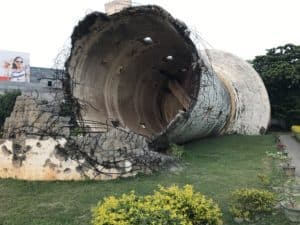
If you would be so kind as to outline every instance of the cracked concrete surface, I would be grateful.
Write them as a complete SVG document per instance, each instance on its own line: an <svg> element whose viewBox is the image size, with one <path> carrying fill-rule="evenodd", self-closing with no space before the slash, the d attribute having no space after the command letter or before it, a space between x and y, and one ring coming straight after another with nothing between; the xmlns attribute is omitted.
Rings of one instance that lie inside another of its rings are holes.
<svg viewBox="0 0 300 225"><path fill-rule="evenodd" d="M109 126L105 132L74 136L70 136L70 129L66 122L66 118L59 116L59 110L56 105L45 103L31 97L21 96L18 97L11 117L6 119L5 128L5 136L14 138L0 140L0 178L14 178L30 180L76 180L93 179L98 180L115 179L119 177L124 177L133 176L140 172L147 173L171 166L175 166L176 162L172 157L156 152L149 148L146 138L133 132L128 129L111 127Z"/></svg>

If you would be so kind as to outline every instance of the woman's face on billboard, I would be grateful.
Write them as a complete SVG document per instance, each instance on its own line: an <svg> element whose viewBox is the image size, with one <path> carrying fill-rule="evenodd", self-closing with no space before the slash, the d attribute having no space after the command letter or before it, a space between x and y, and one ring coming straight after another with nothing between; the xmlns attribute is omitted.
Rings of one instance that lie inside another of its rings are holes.
<svg viewBox="0 0 300 225"><path fill-rule="evenodd" d="M23 67L23 59L20 57L19 57L15 59L15 64L18 69L24 68Z"/></svg>

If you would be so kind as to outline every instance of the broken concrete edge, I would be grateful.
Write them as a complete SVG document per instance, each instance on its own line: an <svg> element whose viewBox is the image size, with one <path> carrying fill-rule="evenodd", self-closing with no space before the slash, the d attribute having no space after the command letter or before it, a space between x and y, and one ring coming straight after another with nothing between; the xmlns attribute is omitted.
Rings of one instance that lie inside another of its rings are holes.
<svg viewBox="0 0 300 225"><path fill-rule="evenodd" d="M93 31L90 29L96 20L101 20L105 23L111 20L118 20L123 18L121 17L126 17L131 16L135 14L153 14L154 16L158 16L166 20L172 24L177 30L186 40L188 44L194 45L189 36L190 31L185 23L176 19L169 13L161 7L156 5L144 5L142 6L138 6L130 7L126 8L119 12L111 15L108 15L104 13L95 11L95 12L89 14L79 21L78 25L75 27L71 36L71 44L72 46L71 53L75 45L75 42L91 32Z"/></svg>
<svg viewBox="0 0 300 225"><path fill-rule="evenodd" d="M27 138L23 140L23 146L18 139L18 145L16 139L6 140L0 145L0 178L11 178L29 180L88 180L86 179L101 180L114 179L124 177L134 176L139 173L144 173L148 174L166 169L177 167L181 164L178 161L171 157L147 150L136 149L126 152L126 157L121 156L121 151L112 150L101 152L96 152L94 157L83 150L79 151L70 147L78 147L77 143L73 144L63 139L56 139L51 138L41 140L36 138ZM101 157L101 161L97 161L97 157Z"/></svg>
<svg viewBox="0 0 300 225"><path fill-rule="evenodd" d="M77 52L81 47L76 44L80 39L84 39L86 35L93 31L96 27L93 27L97 20L103 21L102 27L97 27L97 31L100 32L99 28L100 29L104 29L106 23L113 20L120 20L124 17L129 16L136 14L142 14L146 13L151 15L158 16L170 23L184 39L187 44L192 46L194 50L193 56L194 56L193 66L193 70L197 71L198 75L193 77L196 79L191 83L196 86L193 88L194 92L191 98L191 102L188 109L184 113L184 117L180 111L175 119L161 132L162 134L171 131L175 127L177 123L184 123L187 121L178 121L181 120L185 120L190 117L189 115L192 111L197 102L198 97L200 88L201 71L206 68L201 60L200 60L197 49L196 49L194 44L189 37L190 32L185 24L182 22L173 18L170 14L160 7L158 6L140 6L136 7L128 8L118 13L108 16L104 14L99 12L95 12L86 16L74 29L72 36L72 48L70 56L66 62L67 80L69 80L65 90L68 96L72 96L75 101L77 101L73 94L73 89L76 84L76 80L73 81L69 72L74 69L73 68L70 63L72 57L71 56ZM84 125L82 113L80 116L80 110L78 110L77 118L81 118L79 120L83 127ZM149 139L156 139L155 136Z"/></svg>
<svg viewBox="0 0 300 225"><path fill-rule="evenodd" d="M66 137L70 135L70 131L69 127L70 117L64 117L60 115L61 109L62 96L58 96L56 100L50 102L45 100L25 95L17 96L14 106L13 110L10 116L5 119L3 138L16 138L24 136L24 135L41 136Z"/></svg>
<svg viewBox="0 0 300 225"><path fill-rule="evenodd" d="M159 153L146 150L144 152L139 150L132 151L122 158L122 155L116 156L121 151L104 151L101 157L102 162L98 161L83 150L79 151L69 148L74 146L65 139L57 139L49 138L46 140L42 140L35 138L27 138L23 140L23 144L16 144L16 140L5 140L0 146L0 178L11 178L29 180L106 180L132 176L142 173L148 174L170 168L178 167L179 163L171 157L159 154ZM99 157L96 153L96 158Z"/></svg>
<svg viewBox="0 0 300 225"><path fill-rule="evenodd" d="M193 108L196 102L200 87L198 85L200 81L201 77L201 68L205 68L204 63L200 58L196 47L194 43L190 38L190 31L185 23L175 18L165 10L161 7L156 5L146 5L142 6L138 6L130 7L126 8L119 12L111 15L107 15L101 12L94 12L89 14L82 19L73 30L71 37L71 49L70 54L65 63L65 78L66 76L64 88L67 99L75 105L80 105L80 104L73 94L73 89L76 84L76 81L73 81L69 72L71 56L75 52L82 47L76 45L76 42L93 31L94 27L93 26L96 22L98 20L102 21L104 25L101 28L97 27L97 32L102 31L98 29L104 29L106 23L110 21L117 20L122 20L123 17L131 16L135 14L147 14L160 17L170 23L176 30L184 39L187 44L191 46L195 49L194 54L194 70L199 71L199 75L193 83L197 85L193 88L194 92L192 97L192 101L187 111L188 114ZM80 114L80 109L77 109L76 115L82 122L82 117Z"/></svg>
<svg viewBox="0 0 300 225"><path fill-rule="evenodd" d="M81 135L77 136L70 136L70 132L56 133L53 137L51 129L45 129L41 136L40 132L32 131L32 128L42 125L52 125L47 123L41 123L40 118L47 119L54 115L48 115L49 112L54 112L53 105L48 105L45 112L34 101L40 102L40 100L31 97L21 96L17 101L12 115L15 120L8 119L6 123L7 130L7 136L17 136L17 139L0 139L0 178L12 178L28 180L84 180L88 179L99 180L115 179L121 177L134 176L139 173L152 173L164 169L173 168L180 165L179 161L171 156L155 152L149 148L145 138L132 132L128 129L110 127L106 133ZM21 126L22 122L24 129L18 129L16 134L15 126ZM40 116L46 112L47 116ZM28 100L32 103L28 106ZM42 110L38 113L37 114L37 110Z"/></svg>

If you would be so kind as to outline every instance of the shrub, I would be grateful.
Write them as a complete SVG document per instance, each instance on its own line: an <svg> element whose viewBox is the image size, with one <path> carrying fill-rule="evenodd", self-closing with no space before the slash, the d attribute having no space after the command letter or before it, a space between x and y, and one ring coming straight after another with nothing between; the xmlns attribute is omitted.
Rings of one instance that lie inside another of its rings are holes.
<svg viewBox="0 0 300 225"><path fill-rule="evenodd" d="M300 133L300 126L295 125L291 127L291 130L295 133Z"/></svg>
<svg viewBox="0 0 300 225"><path fill-rule="evenodd" d="M84 130L84 128L77 126L73 127L71 127L70 131L70 135L73 136L77 136L81 135L85 133Z"/></svg>
<svg viewBox="0 0 300 225"><path fill-rule="evenodd" d="M289 179L284 183L281 195L280 195L282 202L280 202L284 204L288 207L293 208L300 208L300 180L293 178L294 179Z"/></svg>
<svg viewBox="0 0 300 225"><path fill-rule="evenodd" d="M179 159L183 157L185 151L184 147L173 143L171 143L170 146L170 151L173 156Z"/></svg>
<svg viewBox="0 0 300 225"><path fill-rule="evenodd" d="M232 201L230 209L230 211L234 217L235 217L247 220L255 218L255 217L272 211L275 205L275 194L266 190L262 190L251 188L252 189L245 188L243 189L239 189L233 192L232 193L231 198L232 196Z"/></svg>
<svg viewBox="0 0 300 225"><path fill-rule="evenodd" d="M264 174L259 174L261 173L257 174L257 176L260 181L263 185L268 186L271 184L270 178L266 175Z"/></svg>
<svg viewBox="0 0 300 225"><path fill-rule="evenodd" d="M92 224L95 225L118 225L149 225L147 224L157 225L221 225L222 223L221 217L222 215L217 205L211 200L206 198L200 193L195 193L192 186L187 185L181 189L176 186L172 186L168 188L161 187L151 195L143 196L138 196L133 192L125 194L118 198L111 196L106 198L93 209L93 217Z"/></svg>
<svg viewBox="0 0 300 225"><path fill-rule="evenodd" d="M279 151L275 153L271 152L266 152L266 155L271 158L275 160L286 161L290 160L289 159L289 157L283 152Z"/></svg>
<svg viewBox="0 0 300 225"><path fill-rule="evenodd" d="M73 112L73 110L74 110L72 105L71 103L67 101L68 102L64 102L60 104L60 109L59 116L71 116Z"/></svg>
<svg viewBox="0 0 300 225"><path fill-rule="evenodd" d="M294 133L297 140L300 141L300 126L297 126L295 125L291 127L292 132Z"/></svg>
<svg viewBox="0 0 300 225"><path fill-rule="evenodd" d="M13 107L14 107L17 96L21 95L21 91L17 90L13 91L10 91L0 95L0 130L3 126L6 118L10 116L11 112L13 111Z"/></svg>

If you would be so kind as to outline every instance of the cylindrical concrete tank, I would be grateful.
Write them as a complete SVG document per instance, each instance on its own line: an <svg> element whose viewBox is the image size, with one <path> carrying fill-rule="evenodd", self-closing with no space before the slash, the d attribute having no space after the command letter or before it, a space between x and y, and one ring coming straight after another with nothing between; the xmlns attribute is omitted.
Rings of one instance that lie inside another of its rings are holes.
<svg viewBox="0 0 300 225"><path fill-rule="evenodd" d="M92 129L101 129L101 126L93 127L95 123L104 124L111 123L115 126L125 127L152 140L180 143L201 137L226 133L257 134L266 130L270 115L270 107L267 93L261 79L251 66L242 60L230 54L215 51L201 52L190 38L190 32L186 25L175 19L163 9L157 6L140 6L126 9L110 16L98 12L90 14L76 26L72 35L72 50L66 65L69 80L66 91L74 96L84 106L79 118L84 124ZM205 53L206 57L201 57Z"/></svg>
<svg viewBox="0 0 300 225"><path fill-rule="evenodd" d="M267 128L270 120L270 104L268 94L261 78L251 65L245 61L229 53L215 50L207 50L206 52L209 58L215 73L221 81L229 94L230 98L231 110L230 118L223 132L228 133L235 133L249 135L264 134Z"/></svg>

